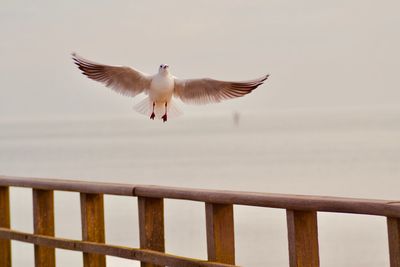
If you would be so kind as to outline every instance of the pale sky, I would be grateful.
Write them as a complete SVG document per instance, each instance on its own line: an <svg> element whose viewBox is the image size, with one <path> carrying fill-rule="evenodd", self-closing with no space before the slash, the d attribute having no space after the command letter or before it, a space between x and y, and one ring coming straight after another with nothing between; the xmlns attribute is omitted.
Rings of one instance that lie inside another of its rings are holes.
<svg viewBox="0 0 400 267"><path fill-rule="evenodd" d="M234 1L230 0L218 1L29 1L1 0L0 19L0 72L0 119L56 117L125 116L134 112L132 108L134 100L121 96L80 74L72 63L70 53L74 51L91 60L112 65L128 65L148 73L155 73L161 63L168 63L174 75L183 78L194 78L207 77L230 80L248 80L270 72L271 78L265 84L246 97L216 105L193 107L181 105L187 116L196 113L231 112L235 110L243 111L327 108L398 108L400 99L400 84L398 72L400 68L400 1L349 1L345 0L325 1Z"/></svg>

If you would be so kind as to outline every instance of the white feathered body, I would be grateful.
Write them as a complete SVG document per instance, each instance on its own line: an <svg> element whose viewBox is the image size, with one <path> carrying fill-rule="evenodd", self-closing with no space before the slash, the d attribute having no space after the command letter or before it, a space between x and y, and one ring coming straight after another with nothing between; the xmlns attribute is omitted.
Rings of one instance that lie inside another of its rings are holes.
<svg viewBox="0 0 400 267"><path fill-rule="evenodd" d="M164 105L165 103L169 103L172 97L174 88L174 79L172 75L166 74L159 73L159 74L154 75L150 85L149 95L150 101L154 102L157 104L159 103Z"/></svg>
<svg viewBox="0 0 400 267"><path fill-rule="evenodd" d="M155 103L154 110L156 118L161 118L165 111L165 103L167 103L167 109L169 113L170 117L176 117L182 114L182 113L172 100L173 93L174 89L174 77L168 73L158 73L152 77L148 93L148 97L142 101L135 105L134 109L138 112L144 114L148 116L152 113L153 109L152 105Z"/></svg>

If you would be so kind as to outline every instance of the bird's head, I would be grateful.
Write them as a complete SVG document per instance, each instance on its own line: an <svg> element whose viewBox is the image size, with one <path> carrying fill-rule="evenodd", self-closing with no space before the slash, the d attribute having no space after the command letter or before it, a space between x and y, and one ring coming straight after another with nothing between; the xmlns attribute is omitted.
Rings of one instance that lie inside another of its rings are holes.
<svg viewBox="0 0 400 267"><path fill-rule="evenodd" d="M159 67L159 73L168 74L169 72L169 65L165 64L161 64Z"/></svg>

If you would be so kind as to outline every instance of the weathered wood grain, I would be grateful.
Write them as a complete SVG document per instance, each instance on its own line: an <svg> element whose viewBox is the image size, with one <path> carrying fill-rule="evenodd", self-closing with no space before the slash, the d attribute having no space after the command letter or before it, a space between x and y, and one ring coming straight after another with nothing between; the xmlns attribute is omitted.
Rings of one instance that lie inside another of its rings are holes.
<svg viewBox="0 0 400 267"><path fill-rule="evenodd" d="M102 194L89 194L81 193L80 197L81 203L82 236L83 240L92 242L101 243L105 243L105 236L104 213L104 200ZM83 253L83 259L85 267L106 267L106 260L104 255L99 254L87 253Z"/></svg>
<svg viewBox="0 0 400 267"><path fill-rule="evenodd" d="M164 227L164 202L162 198L149 198L139 197L138 200L139 225L140 241L140 248L144 249L148 249L161 252L165 252ZM161 267L161 265L157 265L150 263L146 262L142 262L141 265L143 267Z"/></svg>
<svg viewBox="0 0 400 267"><path fill-rule="evenodd" d="M177 256L149 250L110 245L91 242L74 240L38 235L12 230L5 228L0 228L0 238L9 239L50 247L76 251L81 251L86 253L107 255L156 264L157 265L175 267L236 267L233 265L204 261L202 260Z"/></svg>
<svg viewBox="0 0 400 267"><path fill-rule="evenodd" d="M5 186L0 186L0 227L5 228L10 228L10 213L9 192L9 188ZM0 266L3 267L11 267L11 241L0 237Z"/></svg>
<svg viewBox="0 0 400 267"><path fill-rule="evenodd" d="M290 267L318 267L319 265L318 231L317 224L317 213L314 211L301 211L287 210L287 224L288 230L289 252L289 257Z"/></svg>
<svg viewBox="0 0 400 267"><path fill-rule="evenodd" d="M51 190L45 190L33 189L33 209L34 231L35 234L51 236L54 236L55 232L54 225L54 192ZM53 248L36 245L34 246L35 256L35 267L54 267L56 263L55 254L55 249Z"/></svg>
<svg viewBox="0 0 400 267"><path fill-rule="evenodd" d="M400 218L394 218L389 217L387 218L388 238L389 244L390 266L393 267L400 267Z"/></svg>
<svg viewBox="0 0 400 267"><path fill-rule="evenodd" d="M233 204L220 204L206 203L205 206L206 212L207 244L208 256L208 260L218 262L235 265L235 255L234 232L234 227Z"/></svg>

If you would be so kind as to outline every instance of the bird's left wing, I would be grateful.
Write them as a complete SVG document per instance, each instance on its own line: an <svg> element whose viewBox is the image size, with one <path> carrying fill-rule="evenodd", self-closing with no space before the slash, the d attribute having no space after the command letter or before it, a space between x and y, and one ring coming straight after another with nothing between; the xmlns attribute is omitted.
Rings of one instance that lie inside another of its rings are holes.
<svg viewBox="0 0 400 267"><path fill-rule="evenodd" d="M175 79L174 94L175 96L180 98L184 102L198 104L215 103L224 100L243 96L251 92L265 81L270 76L265 74L265 76L252 80L239 82L221 81L207 78L199 79Z"/></svg>
<svg viewBox="0 0 400 267"><path fill-rule="evenodd" d="M149 89L151 81L151 76L145 74L132 68L128 67L111 66L95 63L87 60L74 53L72 55L74 62L82 72L85 75L89 78L102 83L114 90L124 95L130 96L134 96L143 92L147 92Z"/></svg>

